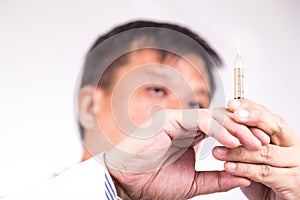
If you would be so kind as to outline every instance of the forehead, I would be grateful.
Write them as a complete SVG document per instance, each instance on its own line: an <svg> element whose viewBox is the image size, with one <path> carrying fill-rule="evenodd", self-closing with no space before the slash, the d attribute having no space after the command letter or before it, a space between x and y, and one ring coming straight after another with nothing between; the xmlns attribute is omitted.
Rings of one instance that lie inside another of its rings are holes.
<svg viewBox="0 0 300 200"><path fill-rule="evenodd" d="M182 56L174 55L176 54L167 53L162 57L162 53L156 50L148 49L140 50L132 52L128 55L126 64L119 68L118 72L116 77L119 77L132 70L136 68L144 66L149 65L148 69L144 72L147 73L155 72L164 75L165 71L162 66L166 67L171 68L181 75L183 78L195 81L198 80L204 81L208 87L209 83L209 76L204 60L200 56L193 53L189 53ZM160 68L155 68L155 63L161 66Z"/></svg>
<svg viewBox="0 0 300 200"><path fill-rule="evenodd" d="M204 60L199 56L193 53L189 53L179 57L180 56L169 54L168 53L165 59L161 62L165 65L174 69L180 73L183 77L188 78L189 81L196 81L205 82L205 84L209 85L209 76Z"/></svg>

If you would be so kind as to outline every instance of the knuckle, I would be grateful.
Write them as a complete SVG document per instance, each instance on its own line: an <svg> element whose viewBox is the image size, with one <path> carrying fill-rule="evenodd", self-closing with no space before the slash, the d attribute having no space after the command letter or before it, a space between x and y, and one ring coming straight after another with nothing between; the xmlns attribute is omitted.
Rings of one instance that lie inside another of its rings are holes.
<svg viewBox="0 0 300 200"><path fill-rule="evenodd" d="M299 189L300 185L300 168L298 167L296 168L294 168L290 169L290 173L287 174L288 177L293 177L289 180L291 180L291 184L293 184L293 185L298 187Z"/></svg>
<svg viewBox="0 0 300 200"><path fill-rule="evenodd" d="M245 174L251 174L251 169L249 164L245 164L245 166L243 172Z"/></svg>
<svg viewBox="0 0 300 200"><path fill-rule="evenodd" d="M261 109L255 109L254 113L255 111L255 116L258 124L264 124L265 122L264 121L265 119L261 116L264 116L265 115L263 110Z"/></svg>
<svg viewBox="0 0 300 200"><path fill-rule="evenodd" d="M275 127L275 132L279 133L283 133L283 132L285 125L285 121L282 117L278 115L274 115L275 119L275 124L276 122Z"/></svg>
<svg viewBox="0 0 300 200"><path fill-rule="evenodd" d="M243 147L239 147L235 148L232 152L233 156L238 157L240 158L244 156L244 152L242 148Z"/></svg>
<svg viewBox="0 0 300 200"><path fill-rule="evenodd" d="M262 181L266 179L271 176L272 176L272 168L270 166L266 165L260 165L259 175L259 179L263 180Z"/></svg>
<svg viewBox="0 0 300 200"><path fill-rule="evenodd" d="M231 133L233 136L237 136L239 133L239 131L238 126L237 128L236 126L232 128Z"/></svg>
<svg viewBox="0 0 300 200"><path fill-rule="evenodd" d="M265 145L267 146L263 146L260 152L260 156L262 160L262 161L266 161L271 160L273 156L273 152L274 150L273 146L269 145Z"/></svg>

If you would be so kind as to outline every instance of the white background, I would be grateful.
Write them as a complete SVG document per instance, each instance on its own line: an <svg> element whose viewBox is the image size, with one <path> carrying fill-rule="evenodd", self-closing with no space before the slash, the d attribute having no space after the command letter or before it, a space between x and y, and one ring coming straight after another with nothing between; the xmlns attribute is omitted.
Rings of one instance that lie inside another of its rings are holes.
<svg viewBox="0 0 300 200"><path fill-rule="evenodd" d="M244 62L246 74L246 97L262 103L276 113L282 115L300 134L298 119L300 96L298 92L300 67L299 63L300 53L299 49L300 41L300 2L296 0L276 1L263 1L257 0L251 1L229 0L194 1L190 0L182 1L169 0L165 1L136 1L62 0L53 0L49 1L33 0L22 1L10 0L0 0L0 136L0 196L14 191L27 189L47 179L51 174L56 173L80 160L81 150L76 128L73 112L73 93L76 80L86 52L92 43L98 36L116 25L135 19L150 19L177 23L188 27L200 34L218 51L224 60L224 67L220 72L225 89L226 99L232 98L233 63L236 51L237 42L239 39ZM225 193L203 196L198 199L242 199L242 195L238 189ZM203 161L203 166L210 164L211 168L222 166L210 158Z"/></svg>

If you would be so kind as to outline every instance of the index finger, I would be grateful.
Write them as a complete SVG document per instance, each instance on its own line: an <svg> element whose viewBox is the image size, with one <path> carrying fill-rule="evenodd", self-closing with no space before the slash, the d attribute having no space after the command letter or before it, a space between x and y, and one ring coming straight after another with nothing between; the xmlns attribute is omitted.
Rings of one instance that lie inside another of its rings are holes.
<svg viewBox="0 0 300 200"><path fill-rule="evenodd" d="M167 131L171 136L173 138L172 134L177 135L181 133L180 128L175 128L179 123L180 127L189 131L198 130L204 133L209 136L212 136L222 144L230 148L233 148L241 144L243 144L247 149L256 150L260 149L261 143L259 139L246 127L242 125L237 123L229 118L226 113L226 109L192 109L188 110L167 110L167 120L172 123L167 123ZM168 124L172 125L169 128Z"/></svg>
<svg viewBox="0 0 300 200"><path fill-rule="evenodd" d="M284 146L292 146L296 144L299 140L299 136L282 117L273 113L263 106L256 103L252 101L244 99L239 100L233 100L229 101L228 105L228 109L230 109L234 114L234 120L245 125L259 128L270 136L272 142L277 145Z"/></svg>

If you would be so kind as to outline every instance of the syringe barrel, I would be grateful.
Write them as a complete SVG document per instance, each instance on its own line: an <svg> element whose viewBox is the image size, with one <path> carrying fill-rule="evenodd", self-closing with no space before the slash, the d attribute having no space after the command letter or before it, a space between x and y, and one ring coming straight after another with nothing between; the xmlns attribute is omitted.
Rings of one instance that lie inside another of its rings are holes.
<svg viewBox="0 0 300 200"><path fill-rule="evenodd" d="M242 68L235 68L234 71L234 99L244 99L244 69Z"/></svg>

